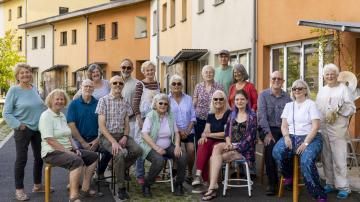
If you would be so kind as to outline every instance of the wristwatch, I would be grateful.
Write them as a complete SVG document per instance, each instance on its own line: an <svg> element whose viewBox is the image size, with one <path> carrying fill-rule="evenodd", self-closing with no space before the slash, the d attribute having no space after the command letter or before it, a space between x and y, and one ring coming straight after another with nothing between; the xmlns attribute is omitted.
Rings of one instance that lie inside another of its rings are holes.
<svg viewBox="0 0 360 202"><path fill-rule="evenodd" d="M304 141L304 145L307 146L310 144L306 142L305 143Z"/></svg>

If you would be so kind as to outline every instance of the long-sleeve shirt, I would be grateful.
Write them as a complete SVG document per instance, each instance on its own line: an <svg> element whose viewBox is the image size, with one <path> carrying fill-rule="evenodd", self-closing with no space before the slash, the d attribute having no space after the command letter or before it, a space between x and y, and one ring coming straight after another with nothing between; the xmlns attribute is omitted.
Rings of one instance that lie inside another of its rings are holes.
<svg viewBox="0 0 360 202"><path fill-rule="evenodd" d="M143 87L144 87L150 90L159 90L159 83L156 81L149 83L143 82L145 81L139 81L141 82L137 82L136 87L135 94L132 103L132 107L135 115L139 115L141 112L140 113L140 108L141 98L143 94Z"/></svg>
<svg viewBox="0 0 360 202"><path fill-rule="evenodd" d="M265 134L270 133L270 127L281 127L281 121L282 123L281 115L286 104L286 103L291 102L291 98L290 97L286 92L282 91L280 95L278 97L273 94L271 88L269 88L260 93L258 101L258 123L261 128Z"/></svg>
<svg viewBox="0 0 360 202"><path fill-rule="evenodd" d="M258 95L255 87L252 83L248 82L246 82L245 87L244 85L243 89L246 93L248 95L249 105L252 110L256 112L257 110L257 103ZM236 88L236 84L232 84L229 89L228 101L231 108L233 108L235 104L235 97L237 89Z"/></svg>
<svg viewBox="0 0 360 202"><path fill-rule="evenodd" d="M179 102L178 104L170 92L169 96L170 102L170 108L172 112L172 113L175 117L177 127L181 130L186 130L191 121L192 122L196 122L195 110L193 106L192 99L190 96L183 93L181 99L180 104ZM193 128L192 133L194 133L194 129Z"/></svg>
<svg viewBox="0 0 360 202"><path fill-rule="evenodd" d="M3 112L3 116L6 122L11 128L16 129L23 123L32 130L37 131L40 117L41 114L46 108L43 101L34 86L30 89L24 89L19 86L12 86L9 90L6 96Z"/></svg>

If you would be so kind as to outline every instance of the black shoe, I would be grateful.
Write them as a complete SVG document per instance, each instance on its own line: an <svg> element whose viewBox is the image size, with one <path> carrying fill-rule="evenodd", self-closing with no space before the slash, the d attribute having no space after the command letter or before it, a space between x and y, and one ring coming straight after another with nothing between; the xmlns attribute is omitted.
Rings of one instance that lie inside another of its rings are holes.
<svg viewBox="0 0 360 202"><path fill-rule="evenodd" d="M256 174L250 174L250 179L253 181L255 181L257 178Z"/></svg>
<svg viewBox="0 0 360 202"><path fill-rule="evenodd" d="M146 197L152 197L152 195L151 191L150 186L143 185L142 188L143 196Z"/></svg>
<svg viewBox="0 0 360 202"><path fill-rule="evenodd" d="M131 181L131 178L129 174L127 172L124 177L124 180L127 181Z"/></svg>
<svg viewBox="0 0 360 202"><path fill-rule="evenodd" d="M128 193L127 193L125 188L120 188L118 191L118 198L122 201L127 200L125 199L129 199L129 197Z"/></svg>
<svg viewBox="0 0 360 202"><path fill-rule="evenodd" d="M266 195L269 196L274 196L276 194L275 189L276 188L272 185L268 185L266 189Z"/></svg>
<svg viewBox="0 0 360 202"><path fill-rule="evenodd" d="M183 196L184 194L184 192L182 184L180 184L175 187L174 195L177 196Z"/></svg>

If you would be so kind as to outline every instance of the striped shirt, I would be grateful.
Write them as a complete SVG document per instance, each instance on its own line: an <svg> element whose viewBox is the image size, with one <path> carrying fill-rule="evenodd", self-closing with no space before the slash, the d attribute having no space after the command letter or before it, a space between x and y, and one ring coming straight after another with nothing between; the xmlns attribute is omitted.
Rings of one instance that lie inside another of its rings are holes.
<svg viewBox="0 0 360 202"><path fill-rule="evenodd" d="M156 90L159 89L160 84L156 81L148 83L144 82L145 81L141 81L136 84L136 86L135 93L132 104L135 115L140 115L140 105L141 99L143 92L143 86L144 84L145 88L152 90Z"/></svg>
<svg viewBox="0 0 360 202"><path fill-rule="evenodd" d="M133 113L129 103L127 103L124 99L120 98L116 98L110 94L100 98L95 113L99 115L104 115L105 117L106 127L110 133L122 133L124 130L125 121L125 117Z"/></svg>

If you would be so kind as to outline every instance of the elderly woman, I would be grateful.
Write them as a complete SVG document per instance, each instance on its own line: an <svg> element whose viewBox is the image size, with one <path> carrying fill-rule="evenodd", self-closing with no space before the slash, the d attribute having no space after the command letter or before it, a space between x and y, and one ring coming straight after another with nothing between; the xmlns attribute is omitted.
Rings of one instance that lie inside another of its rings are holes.
<svg viewBox="0 0 360 202"><path fill-rule="evenodd" d="M208 114L208 113L210 109L211 98L213 94L216 90L224 90L223 86L214 80L215 70L212 66L208 65L205 65L202 69L201 75L202 74L203 81L197 84L195 87L193 95L193 104L195 108L196 119L196 123L194 127L195 129L195 135L196 141L197 143L202 134L205 127Z"/></svg>
<svg viewBox="0 0 360 202"><path fill-rule="evenodd" d="M301 172L303 176L306 187L313 198L318 201L326 201L327 197L320 183L319 175L315 163L317 157L321 151L322 147L322 140L318 131L320 123L320 114L314 102L309 98L310 92L309 88L306 82L302 80L295 80L292 86L291 96L294 101L286 104L281 116L282 120L281 129L283 136L277 143L274 148L272 153L274 158L277 162L284 178L284 183L286 186L292 184L292 157L295 155L299 155L300 160Z"/></svg>
<svg viewBox="0 0 360 202"><path fill-rule="evenodd" d="M53 166L61 167L69 170L70 193L69 200L71 202L80 202L80 197L96 196L96 192L94 190L90 190L91 179L95 170L98 156L97 153L87 150L79 149L72 144L71 137L71 130L68 126L65 116L61 111L68 102L68 97L64 90L54 89L47 97L45 102L48 107L48 109L41 114L39 125L42 140L41 145L41 155L45 162L50 164ZM82 185L80 193L79 192L79 181L84 167L85 167Z"/></svg>
<svg viewBox="0 0 360 202"><path fill-rule="evenodd" d="M136 117L135 132L135 136L134 138L137 143L140 143L142 140L141 136L141 131L145 117L146 117L147 113L151 111L151 106L153 98L155 95L160 93L160 86L155 77L156 69L155 64L150 61L147 61L142 64L141 68L141 72L142 72L145 78L137 83L132 105L134 113ZM144 174L145 176L144 161L140 159L136 163L136 174L137 180L139 184L144 184Z"/></svg>
<svg viewBox="0 0 360 202"><path fill-rule="evenodd" d="M198 193L202 192L201 180L201 176L204 182L208 182L209 170L209 162L214 146L219 143L224 142L225 128L230 112L225 93L220 90L216 90L211 98L210 112L207 118L206 125L201 137L198 143L199 147L197 153L196 168L196 172L195 177L191 185L194 186L193 193Z"/></svg>
<svg viewBox="0 0 360 202"><path fill-rule="evenodd" d="M43 186L41 187L43 162L41 158L41 137L38 128L39 119L41 114L45 109L45 106L37 91L36 87L31 84L32 78L31 66L21 63L16 65L15 70L15 77L18 83L18 84L10 88L6 96L3 112L3 116L7 124L14 129L14 135L16 151L15 172L15 185L16 191L15 195L17 200L21 201L30 200L24 189L24 169L27 163L28 147L31 142L34 159L33 174L34 185L32 191L35 192L44 191Z"/></svg>
<svg viewBox="0 0 360 202"><path fill-rule="evenodd" d="M255 167L255 144L257 124L256 114L250 108L248 104L248 96L244 90L241 90L236 93L235 98L235 107L230 116L226 125L225 138L226 142L219 143L214 146L212 155L210 159L211 163L210 168L210 184L207 192L203 196L202 200L205 201L211 200L217 196L218 185L217 185L219 173L223 161L230 162L234 160L239 159L245 158L251 167Z"/></svg>
<svg viewBox="0 0 360 202"><path fill-rule="evenodd" d="M87 71L87 78L88 78L93 81L94 85L94 91L92 95L92 96L98 100L102 97L109 94L110 90L110 85L108 80L106 80L102 79L103 75L103 72L100 66L99 65L94 63L95 64L90 64ZM81 89L74 95L73 99L74 99L78 98L81 94Z"/></svg>
<svg viewBox="0 0 360 202"><path fill-rule="evenodd" d="M170 109L168 96L165 94L159 94L154 97L152 104L152 109L147 115L143 125L142 132L143 141L141 142L141 146L143 149L143 159L146 159L151 162L151 166L142 189L144 197L151 197L152 195L150 188L155 181L156 176L161 172L164 162L164 157L173 159L177 164L177 175L175 185L175 195L180 196L184 195L183 184L185 176L186 156L182 154L180 143L180 136L175 119Z"/></svg>
<svg viewBox="0 0 360 202"><path fill-rule="evenodd" d="M326 193L333 192L336 188L338 191L337 198L342 199L347 198L351 190L350 189L347 177L347 140L346 133L349 122L349 117L354 114L355 110L354 99L348 87L344 84L337 81L339 70L337 66L333 64L324 65L323 74L326 85L322 88L320 90L317 96L316 103L321 115L321 129L324 142L324 146L322 151L324 172L325 174L326 184L324 188Z"/></svg>
<svg viewBox="0 0 360 202"><path fill-rule="evenodd" d="M245 68L242 64L235 64L233 68L233 72L234 84L232 84L229 88L229 94L228 98L230 107L232 108L235 106L234 101L236 93L239 90L244 90L249 97L249 102L250 108L254 111L258 110L257 109L257 101L258 95L254 85L246 80L250 79L249 78L248 74Z"/></svg>
<svg viewBox="0 0 360 202"><path fill-rule="evenodd" d="M183 92L184 82L183 78L178 75L173 75L170 79L170 92L169 96L171 111L175 118L176 123L181 139L181 141L185 143L186 150L188 163L188 178L191 183L192 179L192 172L194 161L195 154L194 143L195 134L193 127L196 120L195 114L195 110L192 103L192 98L188 95Z"/></svg>

